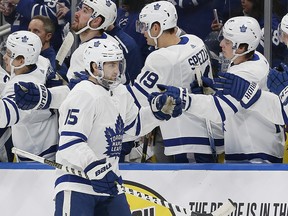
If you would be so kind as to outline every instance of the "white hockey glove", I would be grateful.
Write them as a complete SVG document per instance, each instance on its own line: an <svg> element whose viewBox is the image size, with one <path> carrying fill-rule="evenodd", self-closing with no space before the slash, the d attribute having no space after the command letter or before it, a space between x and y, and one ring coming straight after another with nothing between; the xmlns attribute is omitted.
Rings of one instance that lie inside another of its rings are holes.
<svg viewBox="0 0 288 216"><path fill-rule="evenodd" d="M43 109L48 109L51 102L51 94L49 90L42 84L35 84L31 82L20 82L14 84L15 100L16 103L18 107L19 108L23 110L28 110L32 109L36 110Z"/></svg>
<svg viewBox="0 0 288 216"><path fill-rule="evenodd" d="M84 170L84 171L87 175L89 178L94 191L98 193L105 193L110 195L111 196L115 196L118 194L117 183L121 184L123 183L122 178L118 176L113 172L111 163L106 161L106 158L93 162L87 166Z"/></svg>

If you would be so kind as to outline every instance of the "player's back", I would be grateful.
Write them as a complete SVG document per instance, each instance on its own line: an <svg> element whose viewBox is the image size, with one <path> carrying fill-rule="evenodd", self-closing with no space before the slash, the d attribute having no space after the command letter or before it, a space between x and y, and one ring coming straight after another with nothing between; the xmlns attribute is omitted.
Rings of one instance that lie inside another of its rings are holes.
<svg viewBox="0 0 288 216"><path fill-rule="evenodd" d="M190 83L195 80L195 66L198 66L203 75L207 68L207 76L212 77L212 71L210 65L210 61L208 53L202 40L196 36L192 35L182 35L180 43L168 47L153 51L146 59L145 65L136 80L132 89L138 102L142 105L147 105L148 101L147 102L148 93L155 91L159 91L156 84L163 84L184 87L190 89ZM171 120L167 122L163 122L160 126L165 147L165 154L170 155L190 152L195 153L211 154L211 151L208 132L207 131L207 123L205 119L184 113L184 114L177 118ZM223 152L223 134L221 126L213 123L212 128L212 135L215 139L215 143L218 153Z"/></svg>

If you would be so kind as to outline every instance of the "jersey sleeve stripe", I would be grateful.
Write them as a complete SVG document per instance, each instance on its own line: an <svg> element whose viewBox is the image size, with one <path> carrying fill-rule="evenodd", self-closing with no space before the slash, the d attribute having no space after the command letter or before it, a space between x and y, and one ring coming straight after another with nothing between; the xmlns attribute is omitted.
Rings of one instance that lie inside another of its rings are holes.
<svg viewBox="0 0 288 216"><path fill-rule="evenodd" d="M220 99L221 98L230 108L231 106L231 108L234 112L235 113L239 112L238 111L237 107L226 97L223 95L218 95Z"/></svg>
<svg viewBox="0 0 288 216"><path fill-rule="evenodd" d="M134 102L138 108L139 110L141 107L141 106L134 93L133 90L132 90L130 85L126 85L126 87L127 89L134 99Z"/></svg>
<svg viewBox="0 0 288 216"><path fill-rule="evenodd" d="M140 117L138 112L137 119L137 123L136 121L136 117L135 119L131 124L126 126L124 129L124 131L128 131L130 128L134 127L134 126L136 122L136 130L135 135L137 136L139 135L141 130L141 127L140 120L141 122Z"/></svg>
<svg viewBox="0 0 288 216"><path fill-rule="evenodd" d="M87 141L87 137L83 134L78 132L63 131L62 131L60 135L63 136L70 136L77 137L81 139L85 142Z"/></svg>
<svg viewBox="0 0 288 216"><path fill-rule="evenodd" d="M221 117L223 123L226 119L226 117L224 112L217 97L213 96L215 104L219 113Z"/></svg>
<svg viewBox="0 0 288 216"><path fill-rule="evenodd" d="M19 112L17 107L15 103L11 100L7 98L3 98L3 101L5 105L6 114L7 118L7 123L6 127L8 126L11 120L11 114L7 104L6 101L11 104L15 111L16 117L15 123L13 124L16 124L19 120Z"/></svg>
<svg viewBox="0 0 288 216"><path fill-rule="evenodd" d="M136 81L134 84L134 86L135 88L148 98L149 97L149 93L142 88Z"/></svg>
<svg viewBox="0 0 288 216"><path fill-rule="evenodd" d="M82 143L84 141L81 139L78 139L71 141L61 145L62 146L59 146L58 150L61 151L59 150L63 150L72 146L76 144Z"/></svg>

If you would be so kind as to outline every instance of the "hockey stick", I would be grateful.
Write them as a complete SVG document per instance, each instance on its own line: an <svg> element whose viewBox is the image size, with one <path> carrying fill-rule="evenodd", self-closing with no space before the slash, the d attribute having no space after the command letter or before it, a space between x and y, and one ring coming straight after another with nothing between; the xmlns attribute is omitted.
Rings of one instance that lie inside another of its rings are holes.
<svg viewBox="0 0 288 216"><path fill-rule="evenodd" d="M74 37L72 33L73 32L68 32L68 33L64 39L63 42L56 55L56 68L57 70L56 72L60 79L62 79L64 84L68 84L67 83L63 78L57 71L58 71L59 71L64 61L74 42Z"/></svg>
<svg viewBox="0 0 288 216"><path fill-rule="evenodd" d="M214 160L214 162L216 162L218 161L217 157L217 153L215 145L215 141L214 140L211 125L211 121L206 118L205 117L205 122L208 135L209 142L211 150L212 155ZM199 87L203 87L203 90L204 94L208 94L208 92L204 92L204 90L202 78L202 74L199 67L200 67L199 65L195 65L195 73L196 77Z"/></svg>
<svg viewBox="0 0 288 216"><path fill-rule="evenodd" d="M166 201L135 190L130 188L128 188L122 185L117 185L118 189L123 192L137 197L142 199L159 205L170 209L174 211L175 212L183 213L187 215L194 216L227 216L235 210L235 207L233 203L230 199L226 202L220 207L213 212L208 214L203 214L195 212L193 212L190 210L173 204ZM28 158L35 161L45 164L75 175L79 176L83 178L89 179L89 177L84 172L61 164L44 158L25 151L19 149L15 147L13 147L12 152L17 155Z"/></svg>

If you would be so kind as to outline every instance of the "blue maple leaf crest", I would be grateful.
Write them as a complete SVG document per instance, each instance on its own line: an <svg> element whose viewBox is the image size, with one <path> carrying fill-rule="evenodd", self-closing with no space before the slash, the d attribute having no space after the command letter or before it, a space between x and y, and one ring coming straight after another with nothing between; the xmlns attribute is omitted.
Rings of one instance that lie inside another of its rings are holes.
<svg viewBox="0 0 288 216"><path fill-rule="evenodd" d="M240 32L244 32L245 33L247 29L247 27L243 25L240 27Z"/></svg>
<svg viewBox="0 0 288 216"><path fill-rule="evenodd" d="M109 8L111 5L111 4L110 0L106 0L106 4Z"/></svg>
<svg viewBox="0 0 288 216"><path fill-rule="evenodd" d="M115 131L110 127L106 128L105 133L105 135L108 146L106 147L107 151L105 153L107 156L111 158L114 157L116 158L120 156L121 151L122 147L122 142L124 130L124 123L120 115L118 115L115 125Z"/></svg>
<svg viewBox="0 0 288 216"><path fill-rule="evenodd" d="M154 4L154 10L159 10L159 9L161 6L158 2L155 6Z"/></svg>
<svg viewBox="0 0 288 216"><path fill-rule="evenodd" d="M94 41L94 47L99 47L100 43L100 41L96 41L95 43Z"/></svg>
<svg viewBox="0 0 288 216"><path fill-rule="evenodd" d="M28 41L28 37L26 35L21 38L22 40L22 42L26 43Z"/></svg>

